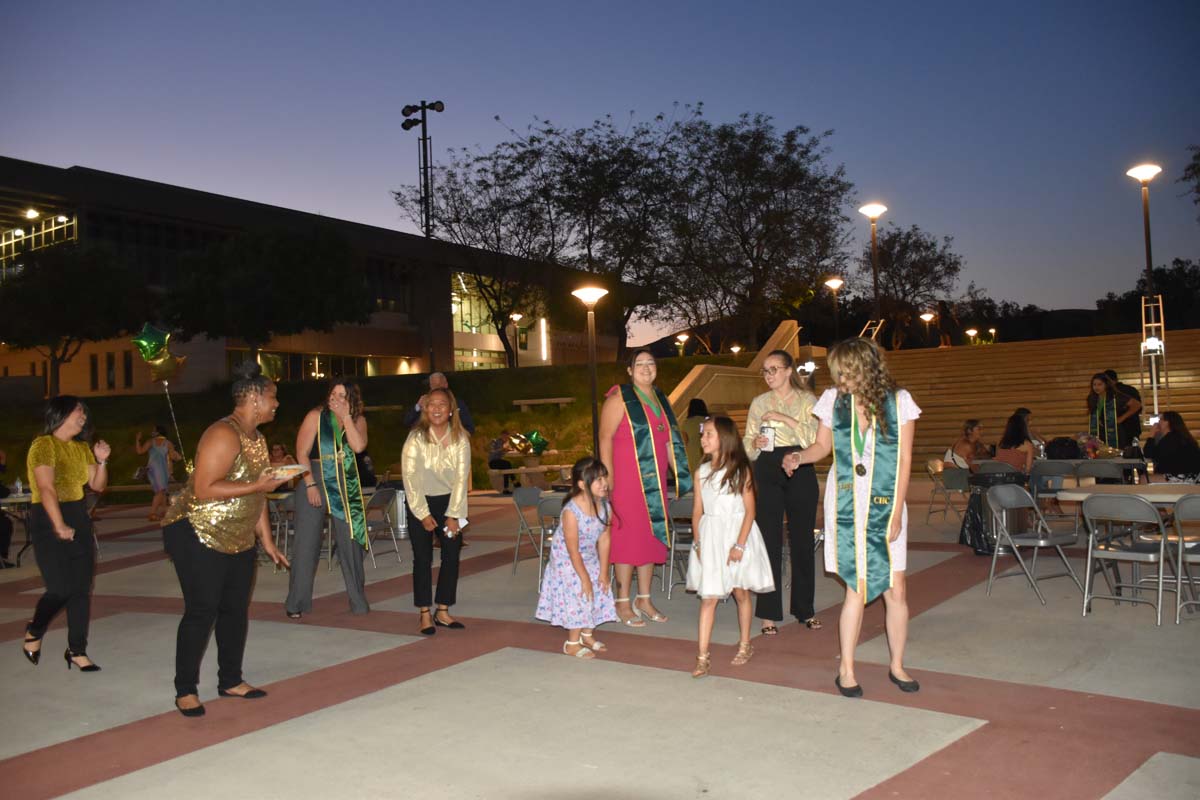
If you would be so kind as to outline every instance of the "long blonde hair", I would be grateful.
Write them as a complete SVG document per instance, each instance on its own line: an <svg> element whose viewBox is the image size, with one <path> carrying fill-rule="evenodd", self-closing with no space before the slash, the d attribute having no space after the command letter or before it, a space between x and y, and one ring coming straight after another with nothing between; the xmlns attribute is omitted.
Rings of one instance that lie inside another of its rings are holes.
<svg viewBox="0 0 1200 800"><path fill-rule="evenodd" d="M887 433L887 423L881 412L886 397L898 388L887 367L883 351L875 341L864 338L851 338L838 343L828 352L827 361L831 376L839 392L843 392L842 377L849 378L855 385L855 395L862 398L866 412L874 417L881 433Z"/></svg>
<svg viewBox="0 0 1200 800"><path fill-rule="evenodd" d="M452 442L458 442L460 436L468 436L462 425L458 415L458 407L456 399L451 391L447 388L432 389L428 394L427 399L437 393L443 394L447 399L450 407L449 420L450 437ZM430 432L431 428L431 423L428 416L428 400L422 407L420 417L414 428L422 434L426 443L434 443Z"/></svg>

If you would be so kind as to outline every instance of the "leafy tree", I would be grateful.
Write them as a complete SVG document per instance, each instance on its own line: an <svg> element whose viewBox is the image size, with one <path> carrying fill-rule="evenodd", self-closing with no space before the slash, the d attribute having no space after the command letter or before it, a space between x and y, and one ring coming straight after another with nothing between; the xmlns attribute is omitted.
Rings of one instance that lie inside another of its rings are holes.
<svg viewBox="0 0 1200 800"><path fill-rule="evenodd" d="M1190 184L1187 193L1192 194L1194 205L1200 205L1200 145L1193 145L1188 148L1192 153L1192 158L1177 182ZM1200 215L1196 218L1200 221Z"/></svg>
<svg viewBox="0 0 1200 800"><path fill-rule="evenodd" d="M547 183L544 153L524 147L521 142L508 142L487 153L474 154L466 150L451 151L448 165L439 169L439 184L431 202L438 237L471 249L464 251L467 263L463 270L467 290L480 297L505 351L509 366L516 364L516 342L510 341L507 328L512 314L518 312L528 316L543 305L543 264L556 262L565 244L564 221L557 215ZM406 185L392 194L404 214L415 222L420 219L420 188Z"/></svg>
<svg viewBox="0 0 1200 800"><path fill-rule="evenodd" d="M742 115L736 122L717 125L696 117L681 124L675 195L670 207L671 249L666 258L684 283L713 279L727 297L715 305L735 307L748 346L758 345L760 329L783 296L800 285L815 289L828 274L844 272L847 219L845 213L852 189L842 166L830 167L825 160L829 131L816 136L802 126L779 133L768 115Z"/></svg>
<svg viewBox="0 0 1200 800"><path fill-rule="evenodd" d="M1200 264L1193 260L1176 258L1170 266L1160 266L1153 269L1154 292L1163 296L1165 322L1168 329L1179 329L1200 327ZM1097 300L1096 305L1101 318L1100 324L1103 332L1123 332L1139 330L1141 315L1141 300L1146 294L1146 279L1143 271L1134 289L1118 294L1109 292L1104 298Z"/></svg>
<svg viewBox="0 0 1200 800"><path fill-rule="evenodd" d="M249 345L251 358L257 358L258 351L276 335L291 335L307 330L330 330L337 324L359 324L367 322L373 302L362 264L343 238L329 229L319 228L303 232L241 233L202 251L182 257L167 300L166 317L184 339L203 333L207 338L238 337Z"/></svg>
<svg viewBox="0 0 1200 800"><path fill-rule="evenodd" d="M963 258L950 249L954 238L947 236L940 240L915 225L905 229L889 224L876 234L880 294L885 317L890 320L893 349L897 349L915 328L920 314L935 307L938 300L953 295L963 264ZM872 258L870 244L866 243L857 265L857 279L868 286L872 277Z"/></svg>
<svg viewBox="0 0 1200 800"><path fill-rule="evenodd" d="M22 257L22 266L16 270L10 267L7 278L0 286L0 339L14 349L34 349L49 362L49 392L51 396L59 394L61 365L70 362L79 352L84 343L110 339L141 327L150 304L143 275L129 263L118 258L109 250L78 245L60 245L35 251Z"/></svg>

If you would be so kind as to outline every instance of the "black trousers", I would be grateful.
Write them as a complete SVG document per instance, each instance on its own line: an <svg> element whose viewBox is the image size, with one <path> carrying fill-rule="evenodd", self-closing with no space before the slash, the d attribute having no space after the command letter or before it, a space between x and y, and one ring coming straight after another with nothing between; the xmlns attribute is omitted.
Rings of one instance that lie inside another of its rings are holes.
<svg viewBox="0 0 1200 800"><path fill-rule="evenodd" d="M74 537L70 542L59 539L43 506L39 503L31 506L29 517L30 530L36 561L47 589L38 602L29 629L32 635L42 637L55 616L65 605L67 613L69 648L76 653L86 652L90 617L90 598L95 566L95 544L92 526L84 500L59 503L64 522L75 530Z"/></svg>
<svg viewBox="0 0 1200 800"><path fill-rule="evenodd" d="M757 509L756 522L762 534L771 565L776 590L757 595L756 612L760 619L778 621L783 619L782 594L782 562L783 520L786 513L792 578L790 613L800 620L806 620L815 615L814 602L815 581L814 564L814 531L819 490L814 468L810 465L803 465L789 478L780 465L784 454L801 448L792 447L760 453L754 464Z"/></svg>
<svg viewBox="0 0 1200 800"><path fill-rule="evenodd" d="M436 523L435 533L429 533L407 507L409 537L414 557L413 578L414 606L421 608L430 606L435 598L437 604L449 606L455 605L461 545L461 533L449 538L443 532L450 495L426 496L429 511ZM440 541L441 559L436 594L433 599L432 574L433 544L434 534Z"/></svg>
<svg viewBox="0 0 1200 800"><path fill-rule="evenodd" d="M200 542L190 521L185 518L166 527L163 532L165 548L172 559L186 606L177 631L175 688L177 697L197 693L200 665L215 624L219 668L218 689L230 689L242 683L242 667L248 623L248 608L256 565L254 548L235 554L219 553Z"/></svg>
<svg viewBox="0 0 1200 800"><path fill-rule="evenodd" d="M7 560L9 555L13 533L13 524L8 515L0 511L0 559Z"/></svg>

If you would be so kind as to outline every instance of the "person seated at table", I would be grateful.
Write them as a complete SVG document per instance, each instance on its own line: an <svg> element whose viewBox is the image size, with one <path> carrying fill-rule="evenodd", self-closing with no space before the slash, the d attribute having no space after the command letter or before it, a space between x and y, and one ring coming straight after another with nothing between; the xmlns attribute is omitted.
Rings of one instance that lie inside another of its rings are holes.
<svg viewBox="0 0 1200 800"><path fill-rule="evenodd" d="M1036 451L1025 424L1025 418L1018 412L1008 418L1003 436L998 444L995 459L1011 466L1023 473L1028 474L1031 470Z"/></svg>
<svg viewBox="0 0 1200 800"><path fill-rule="evenodd" d="M1153 460L1156 474L1165 475L1168 482L1200 483L1200 447L1181 416L1178 412L1168 411L1162 413L1153 428L1153 435L1146 440L1144 451L1147 458Z"/></svg>
<svg viewBox="0 0 1200 800"><path fill-rule="evenodd" d="M990 454L986 446L981 442L983 430L980 419L969 419L964 422L962 435L945 453L943 460L946 468L959 468L974 471L976 467L975 460L988 458Z"/></svg>
<svg viewBox="0 0 1200 800"><path fill-rule="evenodd" d="M1037 452L1044 453L1044 448L1047 440L1034 429L1032 413L1030 409L1024 407L1020 407L1015 410L1014 414L1021 416L1025 422L1026 431Z"/></svg>
<svg viewBox="0 0 1200 800"><path fill-rule="evenodd" d="M488 469L505 470L513 469L513 464L504 457L509 447L509 440L511 433L507 430L502 430L497 438L491 440L488 445ZM502 494L511 494L511 485L515 476L508 474L503 475Z"/></svg>

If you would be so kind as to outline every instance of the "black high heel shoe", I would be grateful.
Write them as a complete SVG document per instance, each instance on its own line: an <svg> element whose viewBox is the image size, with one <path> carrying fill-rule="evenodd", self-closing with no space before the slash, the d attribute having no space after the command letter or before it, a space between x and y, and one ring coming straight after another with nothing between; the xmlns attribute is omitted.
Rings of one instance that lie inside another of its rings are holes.
<svg viewBox="0 0 1200 800"><path fill-rule="evenodd" d="M72 666L77 667L82 672L93 672L100 671L101 667L93 662L85 666L74 663L74 658L88 658L86 651L74 652L68 648L64 653L64 658L67 664L69 671Z"/></svg>
<svg viewBox="0 0 1200 800"><path fill-rule="evenodd" d="M23 652L28 661L34 665L38 665L40 661L41 649L35 650L31 650L24 646L28 644L41 642L42 637L30 638L31 633L27 626L23 646Z"/></svg>

